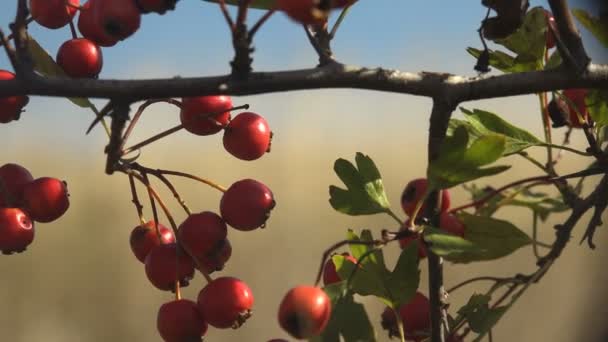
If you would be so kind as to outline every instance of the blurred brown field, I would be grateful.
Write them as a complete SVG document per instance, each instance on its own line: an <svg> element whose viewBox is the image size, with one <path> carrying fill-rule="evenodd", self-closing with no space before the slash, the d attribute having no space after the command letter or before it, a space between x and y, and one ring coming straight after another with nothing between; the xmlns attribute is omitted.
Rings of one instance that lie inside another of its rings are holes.
<svg viewBox="0 0 608 342"><path fill-rule="evenodd" d="M289 288L298 284L309 284L314 280L323 250L345 236L346 229L398 229L388 216L350 217L333 211L328 202L328 185L340 183L332 169L334 159L341 158L352 160L357 150L370 155L379 167L394 210L404 217L398 203L403 186L411 179L424 175L426 162L425 141L430 101L415 98L344 90L297 93L240 98L234 102L250 102L254 110L265 113L275 132L272 152L258 161L250 163L236 160L223 151L220 136L205 138L191 136L183 132L144 149L140 162L148 166L185 171L214 180L226 186L242 178L258 179L272 188L278 203L265 229L249 232L229 231L234 253L222 274L238 277L251 285L255 298L254 315L239 331L210 329L206 341L266 341L271 338L289 338L279 327L276 318L279 301ZM0 163L17 162L29 168L35 177L46 176L60 177L68 181L71 194L71 208L57 223L36 225L36 239L25 254L0 257L0 337L0 341L20 342L135 341L160 341L155 326L158 306L172 298L171 294L158 291L149 284L142 265L130 253L128 237L137 220L126 178L123 174L104 175L104 134L100 128L87 138L82 134L92 115L83 110L73 109L62 111L64 100L43 100L59 107L46 117L36 106L8 131L1 127L2 156ZM608 254L605 229L599 229L596 239L598 247L594 252L578 242L584 230L582 225L576 229L570 244L561 258L540 283L532 287L494 329L494 341L604 341L608 316L607 273L604 264ZM536 264L530 247L526 247L500 261L444 267L447 287L478 275L506 276L534 271ZM528 96L466 105L491 109L508 115L508 119L541 136L536 97ZM194 211L218 210L220 195L216 190L188 180L175 179L175 185ZM175 109L162 105L153 108L136 132L134 142L177 123ZM501 185L515 179L538 174L535 169L515 157L504 161L515 165L511 171L497 177L481 180L479 184ZM524 209L499 210L498 216L509 220L531 235L531 213ZM373 298L358 298L365 304L376 327L379 342L388 340L379 323L382 304ZM454 313L473 293L485 291L487 283L458 290L450 298L450 312ZM553 228L565 215L556 215L540 227L540 241L552 242ZM585 166L586 160L566 155L559 167L561 172L569 172ZM187 298L194 299L205 281L198 274L184 293ZM179 221L184 220L184 214L168 192L163 190L162 195ZM393 265L400 250L396 244L385 247L389 267ZM469 201L464 189L458 188L452 190L455 205ZM574 132L573 145L580 148L585 145L580 132ZM426 263L422 262L422 291L426 293ZM533 154L543 159L544 150L535 148ZM589 191L595 180L585 183ZM564 131L555 131L556 140Z"/></svg>

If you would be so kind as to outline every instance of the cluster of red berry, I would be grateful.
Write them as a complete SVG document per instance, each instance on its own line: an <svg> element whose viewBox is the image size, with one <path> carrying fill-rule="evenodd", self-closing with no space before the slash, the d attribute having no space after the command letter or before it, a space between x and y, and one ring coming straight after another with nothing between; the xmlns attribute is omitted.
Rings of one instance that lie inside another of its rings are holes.
<svg viewBox="0 0 608 342"><path fill-rule="evenodd" d="M322 25L327 21L330 10L350 6L358 0L276 0L276 7L287 14L292 19L300 23L310 25Z"/></svg>
<svg viewBox="0 0 608 342"><path fill-rule="evenodd" d="M19 165L9 163L0 167L0 251L4 254L21 253L34 241L34 221L45 223L54 221L63 215L69 207L69 196L66 183L56 178L44 177L34 179L27 169Z"/></svg>

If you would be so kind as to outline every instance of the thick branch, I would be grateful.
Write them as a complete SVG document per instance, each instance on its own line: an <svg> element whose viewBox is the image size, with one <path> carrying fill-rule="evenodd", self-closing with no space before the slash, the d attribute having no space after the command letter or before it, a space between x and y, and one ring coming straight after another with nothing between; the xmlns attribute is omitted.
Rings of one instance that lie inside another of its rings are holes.
<svg viewBox="0 0 608 342"><path fill-rule="evenodd" d="M585 51L581 37L573 18L566 0L548 0L559 31L557 46L562 56L565 56L564 60L566 64L576 72L583 72L590 61L590 59Z"/></svg>
<svg viewBox="0 0 608 342"><path fill-rule="evenodd" d="M253 72L244 80L238 80L227 75L207 77L140 80L107 80L48 78L37 76L31 78L0 81L0 97L15 95L31 95L64 97L123 98L127 95L130 100L220 94L235 95L248 95L298 90L332 88L351 88L373 90L433 97L448 95L456 102L519 95L570 88L608 88L608 65L590 64L585 73L579 75L563 70L550 70L471 78L447 74L426 72L412 73L389 69L357 67L334 63L320 68L272 72Z"/></svg>

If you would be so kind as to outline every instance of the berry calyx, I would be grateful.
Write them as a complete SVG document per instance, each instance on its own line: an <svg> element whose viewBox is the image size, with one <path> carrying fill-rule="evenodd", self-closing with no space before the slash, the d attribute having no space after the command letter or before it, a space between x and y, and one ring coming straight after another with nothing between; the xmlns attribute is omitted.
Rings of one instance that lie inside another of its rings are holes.
<svg viewBox="0 0 608 342"><path fill-rule="evenodd" d="M25 168L17 164L7 163L0 167L0 207L16 206L16 207L21 205L23 201L23 191L25 186L34 180L30 172Z"/></svg>
<svg viewBox="0 0 608 342"><path fill-rule="evenodd" d="M51 222L62 216L69 209L69 195L66 183L56 178L46 177L41 177L25 185L23 192L24 208L33 220L39 222Z"/></svg>
<svg viewBox="0 0 608 342"><path fill-rule="evenodd" d="M153 248L147 256L145 260L145 271L148 278L155 287L161 290L167 291L169 290L174 291L176 280L179 279L180 287L185 287L189 285L189 281L194 277L194 267L193 260L182 250L178 251L178 247L176 243L162 244Z"/></svg>
<svg viewBox="0 0 608 342"><path fill-rule="evenodd" d="M589 113L586 104L585 100L587 93L587 89L567 89L563 91L563 95L570 100L571 104L567 102L569 118L569 123L571 127L582 128L585 124L589 122ZM579 118L579 112L582 117Z"/></svg>
<svg viewBox="0 0 608 342"><path fill-rule="evenodd" d="M102 69L103 61L101 49L93 42L85 38L78 38L69 40L63 43L59 49L57 55L57 62L67 75L74 78L96 78Z"/></svg>
<svg viewBox="0 0 608 342"><path fill-rule="evenodd" d="M202 315L199 311L196 303L192 301L184 299L180 299L163 304L158 311L157 320L157 328L161 336L165 342L176 342L199 341L202 336L207 332L208 325L204 320Z"/></svg>
<svg viewBox="0 0 608 342"><path fill-rule="evenodd" d="M227 260L226 253L230 256L231 252L231 245L226 246L227 236L227 227L222 217L212 212L207 211L189 215L187 219L179 226L178 234L181 245L190 256L196 260L204 262L204 268L208 271L216 271L218 267L222 267Z"/></svg>
<svg viewBox="0 0 608 342"><path fill-rule="evenodd" d="M29 99L27 96L11 96L7 97L0 97L0 123L7 123L19 119L21 112L23 107L28 103ZM15 76L13 73L6 70L0 70L0 81L11 80L15 78Z"/></svg>
<svg viewBox="0 0 608 342"><path fill-rule="evenodd" d="M276 7L287 14L292 19L302 24L311 25L321 25L326 22L329 14L329 8L320 8L320 0L276 0Z"/></svg>
<svg viewBox="0 0 608 342"><path fill-rule="evenodd" d="M336 267L331 257L325 264L323 272L323 281L324 285L327 285L339 282L343 280L337 272ZM357 264L357 259L352 256L348 253L342 253L343 256L352 263Z"/></svg>
<svg viewBox="0 0 608 342"><path fill-rule="evenodd" d="M249 161L257 159L264 155L270 148L272 133L266 120L261 116L255 113L249 112L243 112L236 116L228 125L225 130L223 138L223 145L228 152L237 158Z"/></svg>
<svg viewBox="0 0 608 342"><path fill-rule="evenodd" d="M34 224L25 212L18 208L0 208L0 251L4 254L11 254L15 252L19 253L25 250L29 244L31 244L34 238Z"/></svg>
<svg viewBox="0 0 608 342"><path fill-rule="evenodd" d="M101 27L102 38L109 41L114 40L124 40L133 34L139 29L141 20L141 14L139 9L133 0L126 1L124 0L97 0L91 4L93 20L96 26Z"/></svg>
<svg viewBox="0 0 608 342"><path fill-rule="evenodd" d="M253 295L249 286L239 279L231 277L220 277L207 284L200 292L198 296L198 307L203 316L211 326L222 329L232 327L234 328L239 327L250 317L254 299Z"/></svg>
<svg viewBox="0 0 608 342"><path fill-rule="evenodd" d="M79 30L83 37L90 40L100 46L109 47L114 46L118 41L118 39L109 36L105 34L102 26L95 22L94 17L93 8L98 6L94 4L102 0L89 0L81 7L77 25Z"/></svg>
<svg viewBox="0 0 608 342"><path fill-rule="evenodd" d="M428 334L430 327L430 303L427 297L417 291L413 298L407 303L402 305L398 310L400 318L403 323L404 332L406 340L422 341ZM399 331L393 310L389 308L386 308L382 315L382 327L389 332L389 337L399 337Z"/></svg>
<svg viewBox="0 0 608 342"><path fill-rule="evenodd" d="M236 182L229 187L223 195L220 204L221 217L231 226L236 229L244 231L249 231L257 228L265 224L270 215L270 211L274 208L275 204L273 194L269 188L260 182L250 179L245 179Z"/></svg>
<svg viewBox="0 0 608 342"><path fill-rule="evenodd" d="M464 237L465 233L465 227L464 223L459 220L454 214L447 212L442 212L440 215L440 222L439 224L441 229L452 234L460 237Z"/></svg>
<svg viewBox="0 0 608 342"><path fill-rule="evenodd" d="M282 300L279 309L278 316L279 324L288 334L297 339L306 339L321 333L326 327L331 315L331 302L328 296L321 288L309 286L297 286L289 291Z"/></svg>
<svg viewBox="0 0 608 342"><path fill-rule="evenodd" d="M412 216L418 203L422 200L425 193L428 187L428 181L424 177L410 181L406 186L401 197L401 204L404 211L408 216ZM442 190L440 195L441 203L441 212L449 210L450 205L450 196L448 190ZM418 212L418 216L424 215L425 209L425 205L423 204Z"/></svg>
<svg viewBox="0 0 608 342"><path fill-rule="evenodd" d="M57 29L67 25L74 16L79 5L79 0L68 0L66 4L66 0L30 0L29 5L29 9L33 19L40 25L50 29Z"/></svg>
<svg viewBox="0 0 608 342"><path fill-rule="evenodd" d="M162 244L167 244L175 242L175 238L172 230L159 223L158 227L160 234L160 240L156 230L154 221L149 221L146 223L138 226L133 229L130 236L130 247L136 258L143 263L144 263L147 256L153 248Z"/></svg>
<svg viewBox="0 0 608 342"><path fill-rule="evenodd" d="M230 96L202 96L198 97L182 98L182 105L180 113L180 120L185 129L190 132L197 135L209 135L214 134L222 130L229 123L231 116L229 111L233 106ZM210 117L206 115L223 111L226 111Z"/></svg>
<svg viewBox="0 0 608 342"><path fill-rule="evenodd" d="M232 247L228 239L225 239L216 249L209 253L203 256L196 258L195 259L196 268L205 273L210 274L216 271L220 271L224 268L225 264L230 258L232 254Z"/></svg>

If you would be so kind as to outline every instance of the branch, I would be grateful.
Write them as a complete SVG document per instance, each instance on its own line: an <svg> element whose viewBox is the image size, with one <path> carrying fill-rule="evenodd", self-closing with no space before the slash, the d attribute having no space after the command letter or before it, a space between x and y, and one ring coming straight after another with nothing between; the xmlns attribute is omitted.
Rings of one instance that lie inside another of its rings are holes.
<svg viewBox="0 0 608 342"><path fill-rule="evenodd" d="M558 28L559 33L556 37L558 42L557 46L561 56L564 56L564 60L567 66L579 73L583 72L591 60L586 53L582 41L580 34L577 28L566 0L548 0L554 18Z"/></svg>
<svg viewBox="0 0 608 342"><path fill-rule="evenodd" d="M455 102L519 95L571 88L608 88L608 65L590 64L584 74L577 75L564 70L550 70L477 77L467 77L448 74L427 72L413 73L391 69L350 66L336 63L332 63L327 66L311 69L269 72L252 72L246 79L240 80L227 75L206 77L139 80L104 80L45 77L34 75L30 78L0 81L0 97L19 95L32 95L62 97L123 98L127 93L131 101L158 98L211 95L223 94L228 95L248 95L309 89L346 88L364 89L432 97L449 94Z"/></svg>

